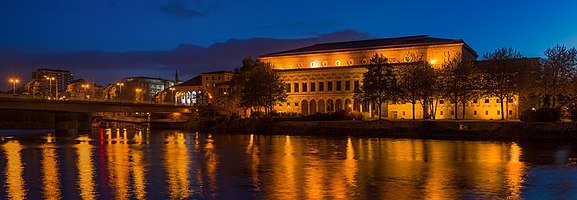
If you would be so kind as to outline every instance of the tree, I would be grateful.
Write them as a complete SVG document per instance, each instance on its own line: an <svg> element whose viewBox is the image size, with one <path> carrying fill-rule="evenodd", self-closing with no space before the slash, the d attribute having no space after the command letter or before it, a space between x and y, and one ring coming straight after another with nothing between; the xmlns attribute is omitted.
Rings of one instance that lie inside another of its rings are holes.
<svg viewBox="0 0 577 200"><path fill-rule="evenodd" d="M405 60L406 64L398 66L399 78L399 85L401 92L400 98L411 103L412 105L412 119L415 120L415 103L420 102L424 109L423 116L426 118L428 112L427 109L430 102L430 98L434 80L434 75L432 67L426 62L422 54L408 53Z"/></svg>
<svg viewBox="0 0 577 200"><path fill-rule="evenodd" d="M370 61L370 65L367 66L368 71L363 74L363 85L357 95L361 99L365 101L375 102L377 104L377 108L379 119L382 119L382 105L385 101L390 100L396 100L396 98L399 94L400 90L397 82L398 76L393 69L393 65L389 64L387 58L381 54L375 54Z"/></svg>
<svg viewBox="0 0 577 200"><path fill-rule="evenodd" d="M41 94L40 85L40 81L38 80L33 80L29 82L24 86L27 95L33 95L31 96L36 97L36 95L40 95Z"/></svg>
<svg viewBox="0 0 577 200"><path fill-rule="evenodd" d="M286 101L287 95L285 90L285 86L279 75L274 71L270 63L265 63L258 60L254 60L250 58L245 58L243 61L243 65L240 69L236 69L230 84L233 86L233 95L238 95L240 98L240 106L246 108L250 108L252 112L253 108L259 109L263 108L265 112L272 112L273 108L277 103Z"/></svg>
<svg viewBox="0 0 577 200"><path fill-rule="evenodd" d="M522 75L521 70L522 67L520 59L525 57L520 52L513 48L507 48L503 47L492 52L487 53L483 56L483 60L485 60L485 65L481 66L483 72L482 77L482 83L483 87L482 91L485 96L494 96L500 99L501 115L502 120L504 120L504 101L507 100L507 101L515 95L519 93L519 89Z"/></svg>
<svg viewBox="0 0 577 200"><path fill-rule="evenodd" d="M556 45L555 47L549 48L544 52L547 59L542 61L542 68L540 80L540 94L544 96L546 100L544 107L559 108L569 101L564 101L572 98L576 95L575 87L575 83L577 83L576 71L577 59L577 50L574 48L567 48L561 45Z"/></svg>
<svg viewBox="0 0 577 200"><path fill-rule="evenodd" d="M478 73L474 70L472 61L463 59L462 55L458 55L444 64L442 69L440 71L440 78L441 92L444 99L447 99L454 104L455 116L455 120L458 120L458 104L462 103L462 115L465 120L465 113L466 103L478 97Z"/></svg>
<svg viewBox="0 0 577 200"><path fill-rule="evenodd" d="M112 100L116 99L117 95L117 88L115 84L109 84L104 90L104 99L108 100Z"/></svg>

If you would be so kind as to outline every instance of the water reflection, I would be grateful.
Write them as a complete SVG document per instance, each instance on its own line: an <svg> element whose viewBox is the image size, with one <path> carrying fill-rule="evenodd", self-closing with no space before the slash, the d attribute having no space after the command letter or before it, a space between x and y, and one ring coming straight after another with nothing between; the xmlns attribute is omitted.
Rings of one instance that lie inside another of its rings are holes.
<svg viewBox="0 0 577 200"><path fill-rule="evenodd" d="M0 198L18 199L33 198L58 199L67 198L100 199L224 199L233 197L255 199L499 199L518 199L536 197L558 197L569 198L577 196L577 171L572 159L577 157L577 145L550 145L543 150L543 146L512 142L455 141L363 138L336 138L289 136L240 135L217 135L176 132L150 132L145 130L117 129L102 129L91 135L69 138L46 137L40 140L29 140L13 138L2 142L0 161L5 177L0 179L5 196ZM41 191L32 190L34 183L42 183ZM76 184L68 184L69 180L75 180ZM527 162L539 158L539 162Z"/></svg>
<svg viewBox="0 0 577 200"><path fill-rule="evenodd" d="M3 149L5 156L6 160L5 171L7 193L9 199L25 199L27 191L25 187L25 181L23 177L24 166L22 162L21 151L23 148L21 144L17 141L9 141L3 144Z"/></svg>
<svg viewBox="0 0 577 200"><path fill-rule="evenodd" d="M170 135L166 137L165 156L165 167L167 174L167 178L169 194L171 199L183 199L188 197L193 192L189 187L190 184L189 179L189 169L188 167L190 163L188 148L186 144L186 140L183 133L176 133Z"/></svg>
<svg viewBox="0 0 577 200"><path fill-rule="evenodd" d="M47 143L40 146L42 153L43 186L44 199L61 199L60 186L60 176L58 170L59 168L58 157L56 153L56 145L52 144L55 138L51 137L47 137Z"/></svg>
<svg viewBox="0 0 577 200"><path fill-rule="evenodd" d="M81 198L85 200L91 200L96 198L95 188L95 184L93 178L94 174L94 170L92 160L92 145L88 143L91 139L86 136L82 136L77 139L79 143L75 145L77 151L78 159L77 157L78 178L78 182L80 194Z"/></svg>

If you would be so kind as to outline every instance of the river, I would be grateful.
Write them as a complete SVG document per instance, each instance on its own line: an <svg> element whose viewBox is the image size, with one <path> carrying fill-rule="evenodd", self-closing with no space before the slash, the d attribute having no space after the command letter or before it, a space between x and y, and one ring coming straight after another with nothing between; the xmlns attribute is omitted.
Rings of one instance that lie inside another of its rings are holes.
<svg viewBox="0 0 577 200"><path fill-rule="evenodd" d="M447 140L395 139L387 138L267 135L205 134L170 131L107 129L100 129L86 135L70 134L55 136L49 133L23 134L16 136L2 136L0 144L0 199L480 199L577 199L577 144L563 141L469 141Z"/></svg>

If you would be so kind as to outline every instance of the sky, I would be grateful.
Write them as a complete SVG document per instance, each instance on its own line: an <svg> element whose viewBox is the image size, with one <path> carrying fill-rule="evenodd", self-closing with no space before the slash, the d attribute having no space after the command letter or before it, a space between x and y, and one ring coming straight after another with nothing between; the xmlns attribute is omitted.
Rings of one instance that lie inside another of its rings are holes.
<svg viewBox="0 0 577 200"><path fill-rule="evenodd" d="M567 0L534 1L528 0L438 0L434 1L418 0L333 1L305 0L278 1L262 0L51 0L0 0L0 77L4 80L0 87L0 91L9 90L11 86L7 79L16 75L26 81L31 79L31 72L39 68L71 70L77 79L82 78L104 86L130 76L146 76L173 79L177 69L181 79L186 80L206 71L229 70L239 67L243 58L306 46L318 43L420 35L456 39L462 39L480 55L501 47L513 47L528 57L543 57L543 51L558 44L577 48L577 1Z"/></svg>

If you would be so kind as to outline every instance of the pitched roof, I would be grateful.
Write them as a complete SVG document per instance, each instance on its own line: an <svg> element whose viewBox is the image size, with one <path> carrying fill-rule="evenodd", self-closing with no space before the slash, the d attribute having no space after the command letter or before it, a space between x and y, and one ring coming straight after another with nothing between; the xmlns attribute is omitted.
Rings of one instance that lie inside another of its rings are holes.
<svg viewBox="0 0 577 200"><path fill-rule="evenodd" d="M417 36L413 36L390 38L377 39L341 42L316 44L311 46L296 49L268 54L262 55L262 57L287 55L309 53L314 53L326 51L331 51L354 50L360 49L383 48L399 47L414 46L419 46L435 44L443 44L464 43L463 39L456 39L434 38L427 35L419 35ZM471 52L475 53L471 48L467 46Z"/></svg>
<svg viewBox="0 0 577 200"><path fill-rule="evenodd" d="M186 81L176 86L198 86L202 85L202 77L203 76L199 75L194 77L193 78Z"/></svg>

